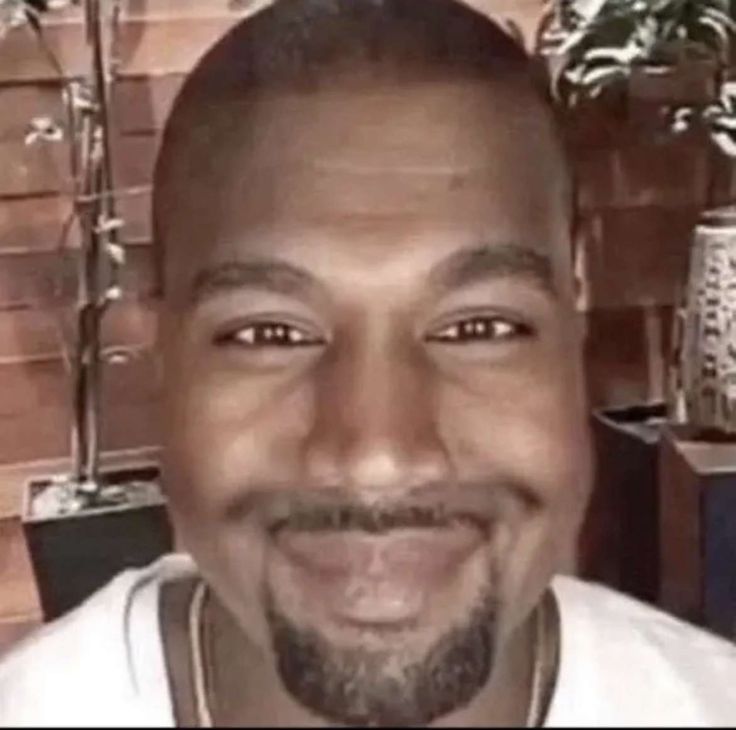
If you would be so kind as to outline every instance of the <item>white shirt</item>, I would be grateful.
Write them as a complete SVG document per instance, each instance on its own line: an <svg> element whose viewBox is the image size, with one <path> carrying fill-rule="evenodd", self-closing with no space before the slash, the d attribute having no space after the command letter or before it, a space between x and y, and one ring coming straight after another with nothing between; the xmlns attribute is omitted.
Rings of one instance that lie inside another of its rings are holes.
<svg viewBox="0 0 736 730"><path fill-rule="evenodd" d="M566 577L557 577L552 583L561 614L560 671L546 726L720 726L736 724L736 646L605 588ZM158 600L162 583L195 570L189 557L169 555L145 569L126 571L73 612L22 641L0 663L0 726L173 726L174 721L159 624Z"/></svg>

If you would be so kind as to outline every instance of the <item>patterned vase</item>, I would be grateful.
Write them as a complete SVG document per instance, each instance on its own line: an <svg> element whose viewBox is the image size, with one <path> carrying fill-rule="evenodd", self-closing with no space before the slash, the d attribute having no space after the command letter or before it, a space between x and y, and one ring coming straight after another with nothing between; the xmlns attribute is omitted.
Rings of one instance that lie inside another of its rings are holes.
<svg viewBox="0 0 736 730"><path fill-rule="evenodd" d="M736 207L728 207L707 212L701 217L694 234L685 302L681 315L681 343L678 355L678 377L681 399L681 419L697 432L736 437Z"/></svg>

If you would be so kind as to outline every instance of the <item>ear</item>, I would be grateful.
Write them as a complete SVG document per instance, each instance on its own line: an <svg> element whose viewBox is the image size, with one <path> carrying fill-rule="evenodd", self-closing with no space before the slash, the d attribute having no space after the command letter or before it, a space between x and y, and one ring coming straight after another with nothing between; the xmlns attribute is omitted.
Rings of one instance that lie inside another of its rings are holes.
<svg viewBox="0 0 736 730"><path fill-rule="evenodd" d="M154 335L150 345L150 354L153 367L153 374L155 381L156 390L160 390L164 379L163 352L162 326L163 306L162 299L159 296L152 301L152 315L154 319L154 323L153 327Z"/></svg>
<svg viewBox="0 0 736 730"><path fill-rule="evenodd" d="M589 292L586 272L587 268L586 263L587 239L591 234L589 221L587 226L581 220L577 219L573 227L572 234L573 268L573 299L575 311L581 314L589 310Z"/></svg>

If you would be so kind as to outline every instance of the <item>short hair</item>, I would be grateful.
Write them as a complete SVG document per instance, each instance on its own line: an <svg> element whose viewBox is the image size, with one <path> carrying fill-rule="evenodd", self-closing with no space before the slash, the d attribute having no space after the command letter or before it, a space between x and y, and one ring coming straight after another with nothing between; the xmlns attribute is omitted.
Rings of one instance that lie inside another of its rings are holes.
<svg viewBox="0 0 736 730"><path fill-rule="evenodd" d="M192 160L200 150L200 160L208 159L201 152L227 139L234 128L241 133L248 122L247 114L222 114L231 104L247 100L251 93L262 90L293 89L314 89L333 84L340 70L357 68L398 81L432 70L438 74L455 72L485 78L515 76L520 84L537 95L543 95L536 82L534 64L521 45L491 19L458 0L278 0L238 23L202 57L186 80L175 101L166 125L154 174L153 219L157 271L160 285L164 282L163 208L177 206L168 202L169 188L177 186L177 163L183 157ZM539 107L550 109L545 100Z"/></svg>

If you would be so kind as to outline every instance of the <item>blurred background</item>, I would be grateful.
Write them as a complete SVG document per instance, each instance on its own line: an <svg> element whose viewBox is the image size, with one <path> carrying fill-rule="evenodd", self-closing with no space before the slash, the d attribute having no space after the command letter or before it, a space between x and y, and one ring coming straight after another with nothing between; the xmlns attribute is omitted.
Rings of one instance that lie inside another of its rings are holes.
<svg viewBox="0 0 736 730"><path fill-rule="evenodd" d="M696 226L702 213L736 201L736 183L730 138L730 25L716 14L697 15L709 2L606 0L473 0L472 5L497 19L539 56L556 81L553 89L575 164L579 218L575 259L580 284L579 315L587 330L586 369L600 466L595 496L572 569L736 637L736 482L736 453L727 427L707 438L679 428L688 421L677 410L678 350ZM24 490L31 475L68 470L73 409L74 342L80 334L75 302L86 233L78 215L79 159L70 154L68 97L70 80L89 74L88 21L80 4L52 0L24 5L18 0L0 0L0 649L46 618L24 526ZM155 457L159 436L151 345L154 337L156 284L151 255L150 179L162 124L184 75L203 51L257 3L247 0L106 0L117 15L102 30L114 80L105 127L110 149L115 240L106 242L115 266L114 291L101 324L102 361L100 447L109 461ZM713 7L733 17L729 2L714 2ZM84 87L74 103L84 106Z"/></svg>

